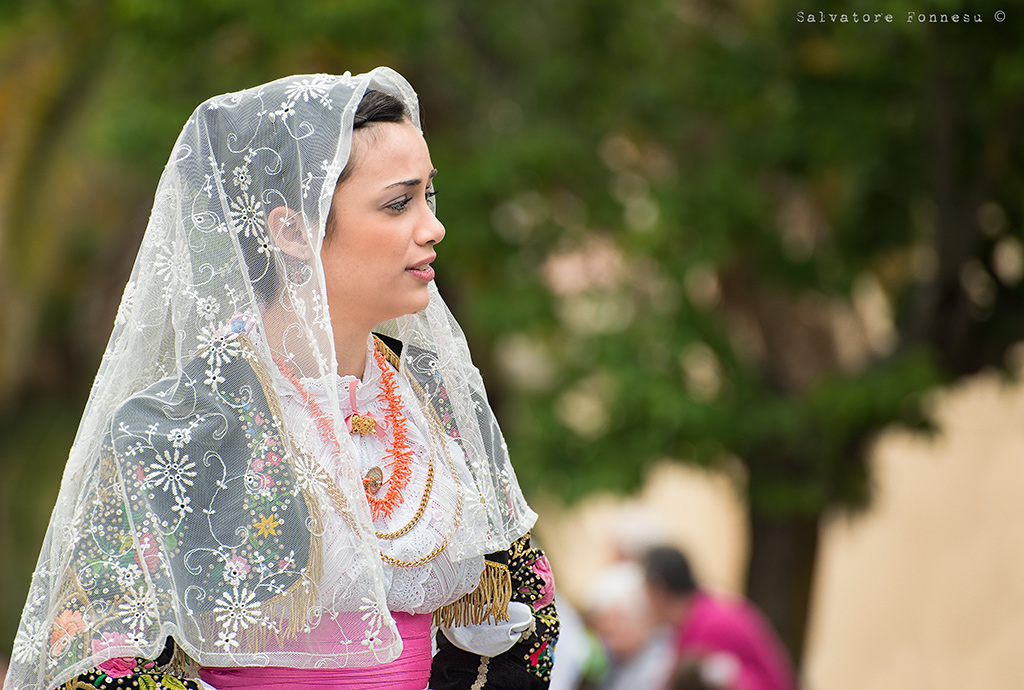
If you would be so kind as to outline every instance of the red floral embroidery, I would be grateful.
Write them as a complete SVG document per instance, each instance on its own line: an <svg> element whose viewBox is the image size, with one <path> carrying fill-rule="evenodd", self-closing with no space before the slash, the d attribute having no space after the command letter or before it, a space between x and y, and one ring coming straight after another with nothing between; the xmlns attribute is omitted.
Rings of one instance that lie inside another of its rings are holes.
<svg viewBox="0 0 1024 690"><path fill-rule="evenodd" d="M533 602L532 606L535 611L540 609L549 604L553 601L555 592L554 579L548 559L543 554L535 560L532 569L534 574L538 576L542 582L539 592L540 597Z"/></svg>
<svg viewBox="0 0 1024 690"><path fill-rule="evenodd" d="M118 678L130 675L135 671L137 664L136 658L132 657L116 657L99 664L98 668L113 678Z"/></svg>
<svg viewBox="0 0 1024 690"><path fill-rule="evenodd" d="M139 544L139 548L135 554L135 559L139 567L151 573L155 571L159 564L159 551L153 536L147 532L140 537Z"/></svg>

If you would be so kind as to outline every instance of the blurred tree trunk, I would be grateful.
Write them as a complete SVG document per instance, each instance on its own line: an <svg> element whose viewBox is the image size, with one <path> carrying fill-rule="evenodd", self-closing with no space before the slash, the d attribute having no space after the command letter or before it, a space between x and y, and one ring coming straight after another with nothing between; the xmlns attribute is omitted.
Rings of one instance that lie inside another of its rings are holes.
<svg viewBox="0 0 1024 690"><path fill-rule="evenodd" d="M749 518L750 544L747 578L747 595L763 612L776 629L795 666L799 669L805 644L812 586L819 545L819 516L804 517L759 515L751 514Z"/></svg>

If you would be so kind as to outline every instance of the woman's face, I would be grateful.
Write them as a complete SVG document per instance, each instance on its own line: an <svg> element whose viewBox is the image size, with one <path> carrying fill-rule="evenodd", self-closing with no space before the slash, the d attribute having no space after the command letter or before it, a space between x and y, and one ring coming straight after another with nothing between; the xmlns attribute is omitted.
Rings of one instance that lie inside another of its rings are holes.
<svg viewBox="0 0 1024 690"><path fill-rule="evenodd" d="M354 166L350 175L335 191L332 203L334 226L329 228L321 253L326 279L327 294L332 322L368 331L384 320L424 310L429 303L428 286L434 275L430 264L435 258L434 245L443 239L445 230L428 205L428 199L433 195L432 180L435 173L424 138L412 125L403 123L377 123L355 132L352 151Z"/></svg>

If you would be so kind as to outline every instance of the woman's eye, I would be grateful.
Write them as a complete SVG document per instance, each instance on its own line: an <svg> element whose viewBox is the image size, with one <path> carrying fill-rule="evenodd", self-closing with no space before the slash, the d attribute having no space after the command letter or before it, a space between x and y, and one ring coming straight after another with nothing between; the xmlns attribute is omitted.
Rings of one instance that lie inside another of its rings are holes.
<svg viewBox="0 0 1024 690"><path fill-rule="evenodd" d="M392 202L386 206L388 209L397 212L402 212L411 200L411 197L402 197Z"/></svg>
<svg viewBox="0 0 1024 690"><path fill-rule="evenodd" d="M404 196L386 205L387 209L393 212L399 213L404 211L408 205L413 199L412 197ZM431 187L426 190L425 194L425 198L428 203L436 196L436 191Z"/></svg>

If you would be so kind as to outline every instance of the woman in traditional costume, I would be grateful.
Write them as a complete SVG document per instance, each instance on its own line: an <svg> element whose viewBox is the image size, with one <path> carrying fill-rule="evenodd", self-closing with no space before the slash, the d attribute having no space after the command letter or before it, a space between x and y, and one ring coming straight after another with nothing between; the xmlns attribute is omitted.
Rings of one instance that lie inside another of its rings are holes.
<svg viewBox="0 0 1024 690"><path fill-rule="evenodd" d="M536 517L524 500L464 336L435 288L431 263L445 230L434 214L434 169L421 130L416 94L400 74L382 67L367 74L295 76L208 100L187 121L161 178L149 223L70 456L14 646L7 688L397 688L546 688L557 629L550 568L528 537Z"/></svg>

